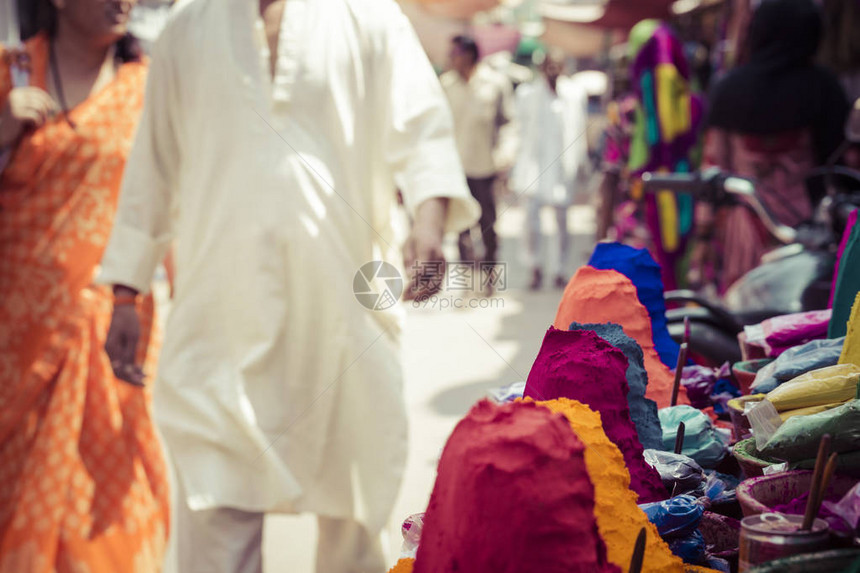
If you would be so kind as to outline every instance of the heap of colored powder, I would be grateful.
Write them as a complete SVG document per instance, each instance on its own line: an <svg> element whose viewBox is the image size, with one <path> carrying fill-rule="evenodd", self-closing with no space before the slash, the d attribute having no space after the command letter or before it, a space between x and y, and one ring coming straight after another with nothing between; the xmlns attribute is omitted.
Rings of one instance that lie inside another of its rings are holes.
<svg viewBox="0 0 860 573"><path fill-rule="evenodd" d="M606 544L609 560L626 571L629 566L636 539L642 527L647 528L646 548L642 571L658 573L683 573L685 569L683 561L674 555L660 536L657 530L637 504L636 494L629 488L630 478L620 451L608 438L601 423L601 415L580 402L562 399L538 403L566 417L573 430L586 447L585 460L595 491L595 515L600 534Z"/></svg>
<svg viewBox="0 0 860 573"><path fill-rule="evenodd" d="M639 301L647 310L651 320L652 340L662 362L671 369L676 368L679 352L679 344L672 339L668 330L664 292L660 266L653 258L647 249L639 249L619 243L598 243L588 263L591 267L602 270L615 270L630 279L636 289Z"/></svg>
<svg viewBox="0 0 860 573"><path fill-rule="evenodd" d="M839 364L855 364L860 366L860 292L858 292L851 310L850 317L847 326L847 332L846 337L839 360Z"/></svg>
<svg viewBox="0 0 860 573"><path fill-rule="evenodd" d="M594 514L594 492L584 460L584 447L563 418L531 403L517 402L498 406L486 400L478 403L456 427L442 452L436 483L425 515L423 531L414 566L415 573L437 573L457 571L472 573L521 573L620 572L607 559L606 548L598 532Z"/></svg>
<svg viewBox="0 0 860 573"><path fill-rule="evenodd" d="M619 323L626 334L637 342L643 351L645 368L648 374L648 385L646 396L657 403L659 409L670 405L674 378L668 367L662 363L656 351L652 340L650 318L646 309L638 300L635 288L629 279L616 271L595 269L584 265L578 270L565 289L554 324L557 329L567 329L572 322L589 323ZM678 398L678 404L689 404L685 389L681 386Z"/></svg>
<svg viewBox="0 0 860 573"><path fill-rule="evenodd" d="M830 526L831 530L850 537L852 534L851 528L842 517L831 510L826 504L822 504L816 517L826 520ZM805 492L799 497L791 500L787 503L774 506L771 509L775 512L793 515L804 515L809 497L809 492ZM832 495L822 500L832 503L838 503L842 496L836 495Z"/></svg>
<svg viewBox="0 0 860 573"><path fill-rule="evenodd" d="M416 561L412 558L401 558L389 571L389 573L412 573L414 568L414 563Z"/></svg>
<svg viewBox="0 0 860 573"><path fill-rule="evenodd" d="M639 440L636 428L631 418L627 400L628 386L626 378L627 360L623 353L591 331L563 331L550 327L527 380L524 396L537 400L551 400L559 398L567 398L580 401L601 413L606 433L611 441L620 448L631 476L631 487L639 496L640 503L663 500L668 496L657 471L644 461L643 448Z"/></svg>
<svg viewBox="0 0 860 573"><path fill-rule="evenodd" d="M644 357L641 349L635 341L626 335L620 325L610 323L606 324L586 324L572 323L569 330L586 330L593 331L616 348L623 352L628 362L626 377L629 388L627 399L631 418L636 428L640 443L646 449L662 449L662 430L659 419L656 403L645 397L647 386L647 374L644 367Z"/></svg>

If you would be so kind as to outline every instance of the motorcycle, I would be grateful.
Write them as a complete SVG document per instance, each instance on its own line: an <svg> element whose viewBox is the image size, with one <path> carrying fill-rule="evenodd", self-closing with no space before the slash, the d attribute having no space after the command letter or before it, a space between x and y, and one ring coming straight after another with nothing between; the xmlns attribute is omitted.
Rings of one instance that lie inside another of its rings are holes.
<svg viewBox="0 0 860 573"><path fill-rule="evenodd" d="M756 194L754 181L710 169L697 174L644 174L642 180L645 191L669 190L679 193L691 193L697 200L707 202L714 206L743 205L756 214L770 234L783 245L765 255L760 265L750 271L729 287L722 302L713 301L691 290L668 291L665 295L670 336L680 343L685 337L685 322L689 324L688 339L689 351L697 362L713 366L742 360L738 336L746 325L756 324L773 316L827 308L835 265L835 251L851 211L860 204L860 192L830 193L820 204L812 223L793 228L780 223ZM809 178L821 177L830 180L836 177L853 182L849 189L860 190L860 172L839 166L833 165L814 170Z"/></svg>

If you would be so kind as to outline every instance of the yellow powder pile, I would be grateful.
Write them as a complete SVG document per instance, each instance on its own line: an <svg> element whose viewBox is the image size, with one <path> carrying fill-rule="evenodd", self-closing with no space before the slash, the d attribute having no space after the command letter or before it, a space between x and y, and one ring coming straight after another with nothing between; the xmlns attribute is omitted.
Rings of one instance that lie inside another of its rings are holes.
<svg viewBox="0 0 860 573"><path fill-rule="evenodd" d="M849 321L847 327L847 332L839 362L839 364L855 364L860 366L860 293L858 293L851 310Z"/></svg>
<svg viewBox="0 0 860 573"><path fill-rule="evenodd" d="M394 567L389 570L389 573L412 573L415 561L415 558L402 558L396 563Z"/></svg>
<svg viewBox="0 0 860 573"><path fill-rule="evenodd" d="M606 437L599 414L580 402L562 398L537 403L565 416L576 434L585 445L585 462L595 490L595 515L599 531L607 547L609 561L617 565L624 571L629 567L635 542L642 527L647 527L647 540L643 571L658 573L685 573L685 565L681 559L675 556L659 535L656 526L650 523L646 515L637 505L637 494L630 489L630 477L620 450Z"/></svg>

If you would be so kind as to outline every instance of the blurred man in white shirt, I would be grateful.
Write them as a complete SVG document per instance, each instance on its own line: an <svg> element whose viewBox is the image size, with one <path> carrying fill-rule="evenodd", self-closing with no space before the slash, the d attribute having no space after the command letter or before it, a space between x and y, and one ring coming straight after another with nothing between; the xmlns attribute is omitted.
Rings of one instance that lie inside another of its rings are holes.
<svg viewBox="0 0 860 573"><path fill-rule="evenodd" d="M497 239L494 226L496 221L496 204L494 194L494 182L499 175L506 175L511 168L516 154L516 132L513 87L507 77L481 62L478 46L469 36L458 36L452 39L449 68L440 78L449 101L454 119L455 137L470 191L481 205L480 234L484 249L482 261L497 262ZM459 244L461 261L475 261L471 229L461 233Z"/></svg>

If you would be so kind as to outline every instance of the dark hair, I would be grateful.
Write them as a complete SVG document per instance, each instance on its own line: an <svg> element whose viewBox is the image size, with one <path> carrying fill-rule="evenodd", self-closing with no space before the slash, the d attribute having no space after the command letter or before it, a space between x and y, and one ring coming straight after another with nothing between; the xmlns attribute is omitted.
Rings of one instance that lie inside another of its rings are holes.
<svg viewBox="0 0 860 573"><path fill-rule="evenodd" d="M457 35L452 40L452 44L462 51L470 55L474 64L480 59L480 54L478 46L474 39L472 37L465 35Z"/></svg>
<svg viewBox="0 0 860 573"><path fill-rule="evenodd" d="M21 36L24 41L40 33L47 33L50 38L56 34L57 20L57 11L51 0L17 0L20 18ZM139 61L143 54L139 41L128 32L115 43L117 57L121 62Z"/></svg>

